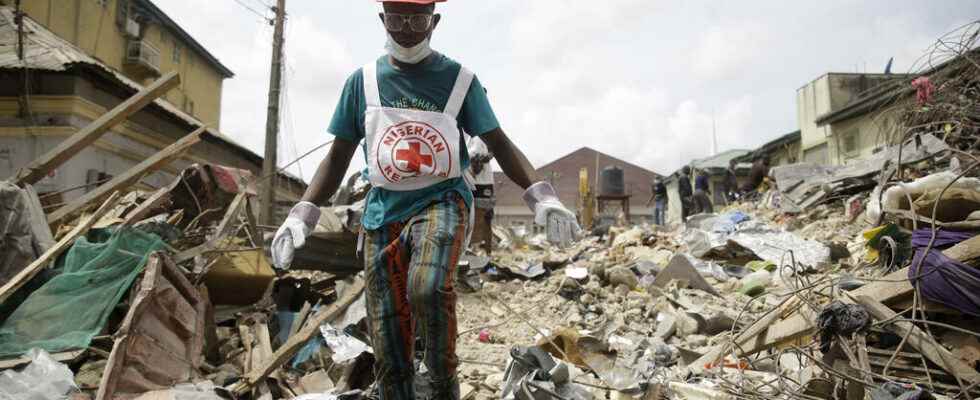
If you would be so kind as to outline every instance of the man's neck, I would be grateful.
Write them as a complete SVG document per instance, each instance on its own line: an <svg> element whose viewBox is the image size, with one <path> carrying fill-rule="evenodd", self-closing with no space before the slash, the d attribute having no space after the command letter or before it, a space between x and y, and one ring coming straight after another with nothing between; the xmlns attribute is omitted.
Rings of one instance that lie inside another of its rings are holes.
<svg viewBox="0 0 980 400"><path fill-rule="evenodd" d="M396 69L402 71L411 71L419 68L427 64L436 56L436 52L433 52L421 61L415 64L402 62L389 55L388 56L389 63Z"/></svg>

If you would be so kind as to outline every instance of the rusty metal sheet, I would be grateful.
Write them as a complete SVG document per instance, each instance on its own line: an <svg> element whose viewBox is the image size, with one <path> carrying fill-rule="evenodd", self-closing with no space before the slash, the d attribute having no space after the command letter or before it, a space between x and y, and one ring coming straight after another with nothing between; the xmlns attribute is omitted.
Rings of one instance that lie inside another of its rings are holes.
<svg viewBox="0 0 980 400"><path fill-rule="evenodd" d="M167 389L179 383L190 382L200 377L200 367L203 363L208 300L180 272L166 254L158 252L151 255L140 279L131 292L130 308L117 333L96 400L130 398L149 391Z"/></svg>

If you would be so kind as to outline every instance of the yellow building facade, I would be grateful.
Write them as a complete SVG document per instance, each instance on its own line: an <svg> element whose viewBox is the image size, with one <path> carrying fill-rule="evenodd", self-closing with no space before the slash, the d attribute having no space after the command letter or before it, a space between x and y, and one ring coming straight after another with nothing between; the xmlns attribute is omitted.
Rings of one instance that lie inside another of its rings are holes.
<svg viewBox="0 0 980 400"><path fill-rule="evenodd" d="M149 0L22 0L22 9L28 16L86 53L138 83L145 86L163 74L176 70L181 76L181 85L167 93L164 98L188 114L215 128L220 128L222 81L233 76L232 72ZM13 0L0 0L0 4L13 5Z"/></svg>

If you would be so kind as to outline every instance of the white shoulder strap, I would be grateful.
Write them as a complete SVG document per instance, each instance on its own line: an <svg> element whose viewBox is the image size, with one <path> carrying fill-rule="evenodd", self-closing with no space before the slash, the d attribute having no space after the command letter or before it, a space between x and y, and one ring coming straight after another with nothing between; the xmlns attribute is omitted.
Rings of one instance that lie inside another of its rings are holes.
<svg viewBox="0 0 980 400"><path fill-rule="evenodd" d="M364 66L362 70L362 78L366 103L367 106L381 107L381 102L377 72L377 65L376 61L372 61Z"/></svg>
<svg viewBox="0 0 980 400"><path fill-rule="evenodd" d="M444 113L456 118L457 118L469 89L474 78L474 74L465 67L461 67L460 71L448 101L444 109Z"/></svg>

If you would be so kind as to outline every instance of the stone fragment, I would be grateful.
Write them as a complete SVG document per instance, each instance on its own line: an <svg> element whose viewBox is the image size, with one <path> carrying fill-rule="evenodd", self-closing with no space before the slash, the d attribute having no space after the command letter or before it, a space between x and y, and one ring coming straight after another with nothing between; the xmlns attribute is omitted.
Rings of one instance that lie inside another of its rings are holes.
<svg viewBox="0 0 980 400"><path fill-rule="evenodd" d="M623 285L627 286L630 290L634 289L639 285L639 280L633 272L628 268L624 266L617 266L607 270L606 272L607 280L614 286Z"/></svg>

